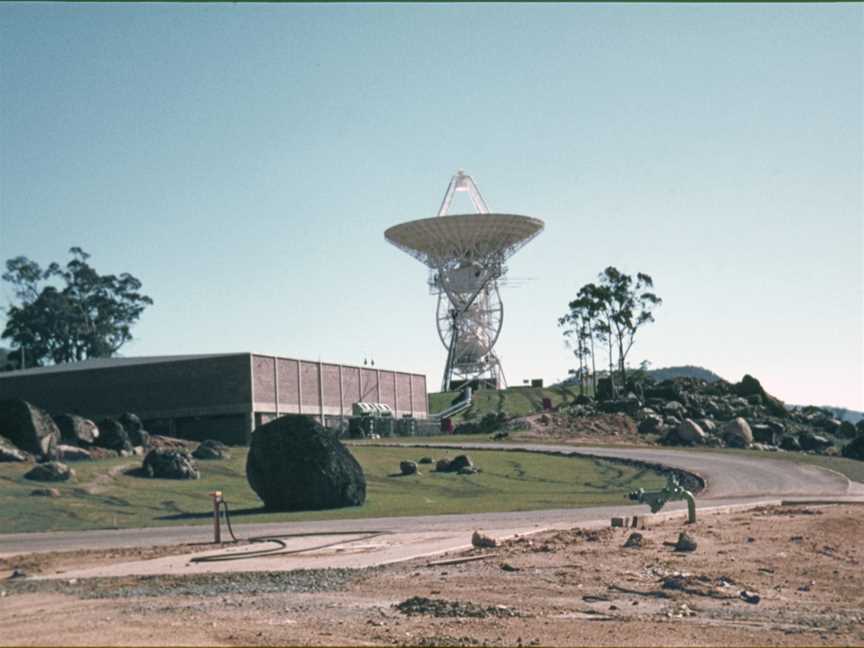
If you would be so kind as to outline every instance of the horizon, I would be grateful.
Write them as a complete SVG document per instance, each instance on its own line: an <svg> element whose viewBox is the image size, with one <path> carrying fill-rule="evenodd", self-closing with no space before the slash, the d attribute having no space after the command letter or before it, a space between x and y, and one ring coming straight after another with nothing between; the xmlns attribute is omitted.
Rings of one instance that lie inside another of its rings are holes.
<svg viewBox="0 0 864 648"><path fill-rule="evenodd" d="M446 355L435 330L435 303L426 286L427 268L385 241L383 230L400 222L434 216L451 176L460 168L473 177L492 210L542 218L545 230L510 260L499 354L510 386L535 377L557 383L576 363L556 323L579 288L608 266L651 275L662 304L653 323L640 330L628 362L635 367L702 366L734 383L748 372L781 401L864 410L864 5L839 3L826 5L209 5L0 4L0 262L22 254L42 264L67 262L69 247L82 246L100 274L130 272L153 299L120 356L209 354L250 347L269 354L424 372L430 392L437 391ZM4 281L0 297L4 308L14 296Z"/></svg>

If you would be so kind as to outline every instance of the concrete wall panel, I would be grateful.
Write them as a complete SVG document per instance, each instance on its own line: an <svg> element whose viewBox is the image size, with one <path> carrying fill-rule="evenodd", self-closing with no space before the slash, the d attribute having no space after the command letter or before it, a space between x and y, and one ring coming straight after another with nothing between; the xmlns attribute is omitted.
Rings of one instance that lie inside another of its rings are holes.
<svg viewBox="0 0 864 648"><path fill-rule="evenodd" d="M278 380L280 411L297 411L297 406L299 402L298 381L298 360L279 358L278 363Z"/></svg>
<svg viewBox="0 0 864 648"><path fill-rule="evenodd" d="M318 413L320 404L320 398L318 374L318 363L306 362L301 361L301 392L302 404L304 413Z"/></svg>
<svg viewBox="0 0 864 648"><path fill-rule="evenodd" d="M360 387L360 369L356 367L343 367L343 406L346 413L351 411L351 407L355 402L362 401Z"/></svg>
<svg viewBox="0 0 864 648"><path fill-rule="evenodd" d="M393 372L389 371L379 371L380 391L380 402L388 405L395 410L395 385L394 381L395 377Z"/></svg>
<svg viewBox="0 0 864 648"><path fill-rule="evenodd" d="M275 394L274 369L275 359L272 357L253 355L252 360L253 369L254 401L257 403L268 404L272 405L271 409L275 408L276 399Z"/></svg>
<svg viewBox="0 0 864 648"><path fill-rule="evenodd" d="M340 409L340 393L339 370L338 365L326 364L322 364L322 371L323 392L325 409L334 410L337 414Z"/></svg>
<svg viewBox="0 0 864 648"><path fill-rule="evenodd" d="M411 389L411 375L402 373L396 373L396 408L399 412L408 413L412 412Z"/></svg>
<svg viewBox="0 0 864 648"><path fill-rule="evenodd" d="M364 402L379 402L378 388L377 373L374 369L360 368L360 390L361 396L360 400Z"/></svg>

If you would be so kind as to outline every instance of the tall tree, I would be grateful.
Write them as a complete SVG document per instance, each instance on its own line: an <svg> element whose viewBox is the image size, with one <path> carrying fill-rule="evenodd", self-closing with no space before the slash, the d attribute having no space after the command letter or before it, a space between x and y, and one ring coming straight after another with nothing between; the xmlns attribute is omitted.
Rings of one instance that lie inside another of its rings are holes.
<svg viewBox="0 0 864 648"><path fill-rule="evenodd" d="M637 331L643 326L654 321L653 310L662 304L662 300L653 291L653 280L648 274L637 273L635 279L610 265L600 274L600 282L608 291L607 296L611 327L617 349L618 367L622 384L626 383L626 359L634 343Z"/></svg>
<svg viewBox="0 0 864 648"><path fill-rule="evenodd" d="M10 340L18 348L9 355L20 367L55 363L79 361L87 358L112 356L126 343L132 339L131 329L152 299L140 292L142 283L129 273L101 275L87 262L91 255L74 246L70 251L72 258L64 267L52 262L44 271L37 263L22 256L8 260L2 278L13 285L18 302L7 308L7 323L1 337Z"/></svg>
<svg viewBox="0 0 864 648"><path fill-rule="evenodd" d="M559 326L565 327L564 338L577 341L574 352L580 359L580 375L586 368L582 361L590 356L593 376L593 386L596 392L596 341L607 347L610 377L614 376L617 367L621 383L626 383L626 359L634 343L636 333L643 325L654 321L653 310L663 303L652 291L653 281L650 276L638 272L635 278L609 266L600 274L598 282L585 284L580 288L576 298L568 304L569 310L559 321Z"/></svg>

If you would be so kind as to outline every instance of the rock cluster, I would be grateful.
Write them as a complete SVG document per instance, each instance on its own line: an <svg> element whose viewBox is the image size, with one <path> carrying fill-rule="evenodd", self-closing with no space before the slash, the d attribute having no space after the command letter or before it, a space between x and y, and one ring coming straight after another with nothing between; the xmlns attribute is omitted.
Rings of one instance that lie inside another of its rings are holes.
<svg viewBox="0 0 864 648"><path fill-rule="evenodd" d="M746 374L739 383L732 384L722 380L711 382L693 378L676 378L656 383L649 380L639 383L629 382L622 396L597 401L583 396L563 410L572 416L594 416L601 413L619 413L628 415L636 421L639 434L658 435L660 443L668 445L704 445L718 447L799 450L830 454L836 451L843 441L864 433L864 422L857 425L837 420L830 411L820 407L787 408L781 401L767 393L756 378ZM610 390L600 390L598 384L598 393L611 394Z"/></svg>
<svg viewBox="0 0 864 648"><path fill-rule="evenodd" d="M473 474L479 471L468 455L458 455L451 460L446 458L439 459L436 463L436 472L455 472L461 474Z"/></svg>
<svg viewBox="0 0 864 648"><path fill-rule="evenodd" d="M209 460L230 459L230 453L227 446L223 443L217 440L209 439L201 442L199 446L192 452L192 456L201 460Z"/></svg>
<svg viewBox="0 0 864 648"><path fill-rule="evenodd" d="M67 445L74 445L85 448L96 445L99 435L99 429L93 421L74 414L61 414L52 418L60 431L61 437L61 442Z"/></svg>
<svg viewBox="0 0 864 648"><path fill-rule="evenodd" d="M51 461L37 464L23 476L27 479L37 481L66 481L75 477L75 472L65 464L57 461Z"/></svg>
<svg viewBox="0 0 864 648"><path fill-rule="evenodd" d="M199 479L200 475L197 465L192 457L187 451L157 448L150 451L146 456L143 462L143 470L148 477L170 479Z"/></svg>

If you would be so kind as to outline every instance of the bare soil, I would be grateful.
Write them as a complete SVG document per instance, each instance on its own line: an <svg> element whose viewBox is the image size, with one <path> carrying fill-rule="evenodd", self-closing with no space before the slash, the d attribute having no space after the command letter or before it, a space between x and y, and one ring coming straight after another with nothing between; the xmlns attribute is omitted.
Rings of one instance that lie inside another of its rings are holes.
<svg viewBox="0 0 864 648"><path fill-rule="evenodd" d="M618 445L637 446L657 446L658 435L640 435L633 419L623 414L601 414L588 417L579 417L552 412L528 415L520 419L527 428L511 432L508 437L514 440L549 442L564 444Z"/></svg>
<svg viewBox="0 0 864 648"><path fill-rule="evenodd" d="M695 526L669 521L645 530L615 529L551 532L518 538L493 549L479 549L449 558L484 557L478 560L444 565L425 559L367 570L218 575L194 580L186 577L104 579L76 582L15 579L0 581L0 645L410 645L429 646L630 645L635 646L864 645L863 508L854 506L805 507L771 507L729 515L705 515ZM49 554L9 559L1 567L47 572L75 564L190 550L186 547ZM683 529L699 543L694 552L678 552L671 546ZM623 547L633 532L642 534L641 547Z"/></svg>

